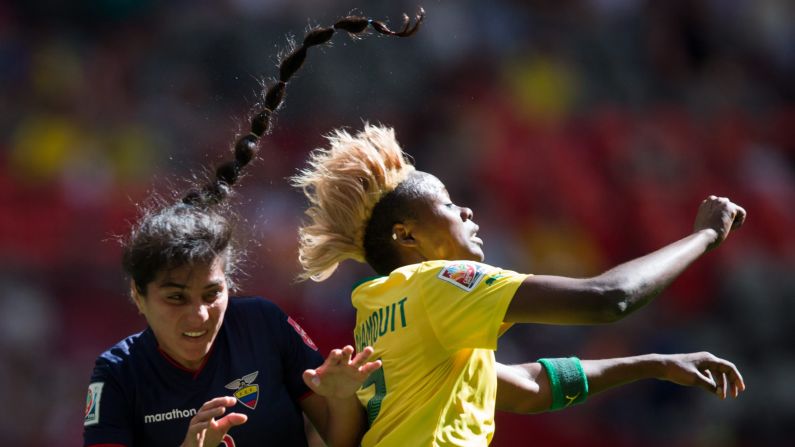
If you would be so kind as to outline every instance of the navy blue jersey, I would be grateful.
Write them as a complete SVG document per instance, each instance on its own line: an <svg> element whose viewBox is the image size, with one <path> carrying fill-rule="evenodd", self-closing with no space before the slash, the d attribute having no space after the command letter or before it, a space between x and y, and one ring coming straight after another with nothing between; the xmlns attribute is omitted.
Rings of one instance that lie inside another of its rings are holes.
<svg viewBox="0 0 795 447"><path fill-rule="evenodd" d="M235 396L239 401L226 411L247 414L248 422L230 429L225 445L269 445L306 446L302 411L298 404L301 398L311 392L302 381L303 370L318 367L323 361L316 348L300 327L274 304L260 298L230 298L222 326L204 365L198 372L190 372L180 367L160 352L153 332L149 329L126 338L98 357L91 379L86 405L84 445L115 444L127 446L178 446L183 442L190 420L207 400L223 396Z"/></svg>

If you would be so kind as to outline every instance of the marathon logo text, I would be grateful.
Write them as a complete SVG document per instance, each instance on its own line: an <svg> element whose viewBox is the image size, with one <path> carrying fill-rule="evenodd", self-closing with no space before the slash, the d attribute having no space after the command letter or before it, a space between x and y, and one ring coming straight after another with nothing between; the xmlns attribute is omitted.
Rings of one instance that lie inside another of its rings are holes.
<svg viewBox="0 0 795 447"><path fill-rule="evenodd" d="M169 411L161 413L145 415L144 418L144 423L151 423L174 420L178 419L189 418L197 414L197 409L192 409L183 410L179 409L173 409Z"/></svg>

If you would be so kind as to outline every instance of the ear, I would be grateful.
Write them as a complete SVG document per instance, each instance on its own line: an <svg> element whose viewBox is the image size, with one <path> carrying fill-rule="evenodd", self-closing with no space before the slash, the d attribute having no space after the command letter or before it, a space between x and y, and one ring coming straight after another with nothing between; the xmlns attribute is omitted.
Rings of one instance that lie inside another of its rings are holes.
<svg viewBox="0 0 795 447"><path fill-rule="evenodd" d="M392 238L398 245L406 247L416 247L417 243L412 235L410 226L404 223L395 223L392 228Z"/></svg>
<svg viewBox="0 0 795 447"><path fill-rule="evenodd" d="M139 314L144 314L144 299L139 292L134 281L131 278L130 283L130 295L132 300L135 304L138 310Z"/></svg>

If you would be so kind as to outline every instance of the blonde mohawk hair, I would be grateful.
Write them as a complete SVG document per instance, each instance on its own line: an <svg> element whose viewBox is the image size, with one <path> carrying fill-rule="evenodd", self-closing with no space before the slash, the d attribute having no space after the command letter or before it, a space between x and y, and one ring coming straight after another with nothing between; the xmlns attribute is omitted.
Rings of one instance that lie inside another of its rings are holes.
<svg viewBox="0 0 795 447"><path fill-rule="evenodd" d="M311 152L307 167L290 179L293 185L302 189L310 204L306 212L310 221L299 229L299 260L303 268L298 280L312 279L319 282L328 278L342 261L350 259L365 263L364 233L374 207L384 195L392 191L414 171L413 165L396 140L393 128L365 123L363 130L354 136L343 130L336 130L326 137L330 147L317 149Z"/></svg>

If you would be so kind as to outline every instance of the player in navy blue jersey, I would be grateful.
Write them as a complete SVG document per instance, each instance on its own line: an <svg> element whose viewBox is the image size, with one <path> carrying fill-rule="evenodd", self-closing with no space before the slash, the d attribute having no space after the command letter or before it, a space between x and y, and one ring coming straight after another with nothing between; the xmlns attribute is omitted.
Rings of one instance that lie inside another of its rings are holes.
<svg viewBox="0 0 795 447"><path fill-rule="evenodd" d="M146 209L124 243L123 267L130 278L131 297L139 312L146 318L148 329L125 339L98 357L89 385L84 426L84 446L238 446L258 445L301 446L307 444L302 414L306 415L327 443L334 446L357 446L366 427L365 413L354 394L373 370L380 368L380 361L368 362L373 350L369 346L354 356L353 348L334 349L324 362L310 338L296 323L273 304L261 298L228 298L239 259L239 249L233 238L234 215L226 199L242 171L256 155L260 138L269 131L272 117L282 103L287 82L302 65L309 47L326 43L338 29L355 35L370 27L382 34L402 37L413 34L422 18L422 10L412 26L407 17L402 30L393 32L384 23L357 16L347 16L330 27L310 29L300 46L293 49L280 63L278 80L264 95L264 108L252 114L250 133L239 138L234 147L234 159L217 167L214 178L181 198L178 203Z"/></svg>
<svg viewBox="0 0 795 447"><path fill-rule="evenodd" d="M324 438L332 445L356 445L364 425L363 414L353 393L380 363L366 361L372 352L369 348L352 358L352 347L333 351L325 363L307 334L275 305L261 298L228 298L237 256L227 218L215 210L179 203L146 215L133 231L125 250L124 265L131 278L132 299L148 324L147 330L126 338L97 358L87 397L85 421L85 445L159 446L194 445L257 445L267 441L279 445L306 445L302 413L306 414Z"/></svg>
<svg viewBox="0 0 795 447"><path fill-rule="evenodd" d="M365 349L354 357L352 347L332 351L325 363L305 331L273 304L260 298L228 298L240 254L233 237L231 211L218 196L214 201L201 200L187 201L146 211L124 243L123 267L130 278L131 297L139 312L145 317L149 328L122 341L98 357L89 386L85 417L84 442L85 446L173 446L264 445L306 445L302 412L330 445L357 446L365 425L364 413L353 393L381 363L367 361L373 350Z"/></svg>
<svg viewBox="0 0 795 447"><path fill-rule="evenodd" d="M180 274L209 280L205 297L224 292L213 279L213 274L224 274L217 268L207 268L181 268L165 280L175 284L162 287L157 283L139 306L154 326L123 340L98 358L91 380L85 423L85 445L178 445L203 429L210 417L220 418L224 411L233 412L215 422L218 429L215 437L206 435L205 445L259 445L266 439L274 445L306 446L302 412L306 413L321 432L328 431L323 398L313 393L302 380L304 370L317 368L323 361L311 340L296 323L273 304L261 298L233 298L228 300L227 308L208 353L198 363L190 360L190 352L200 353L212 334L214 315L222 306L215 297L210 304L202 295L201 281L188 279L187 287L181 289ZM156 320L167 322L175 312L185 316L174 323L158 328ZM174 337L174 346L159 342L156 333L169 330L159 338ZM350 363L356 369L367 356L367 351ZM186 298L192 287L199 293L195 300ZM360 428L354 423L350 432L354 440ZM339 361L342 356L337 352L330 355L330 361ZM360 411L354 404L350 408L354 419ZM164 307L174 307L172 311L162 312Z"/></svg>

